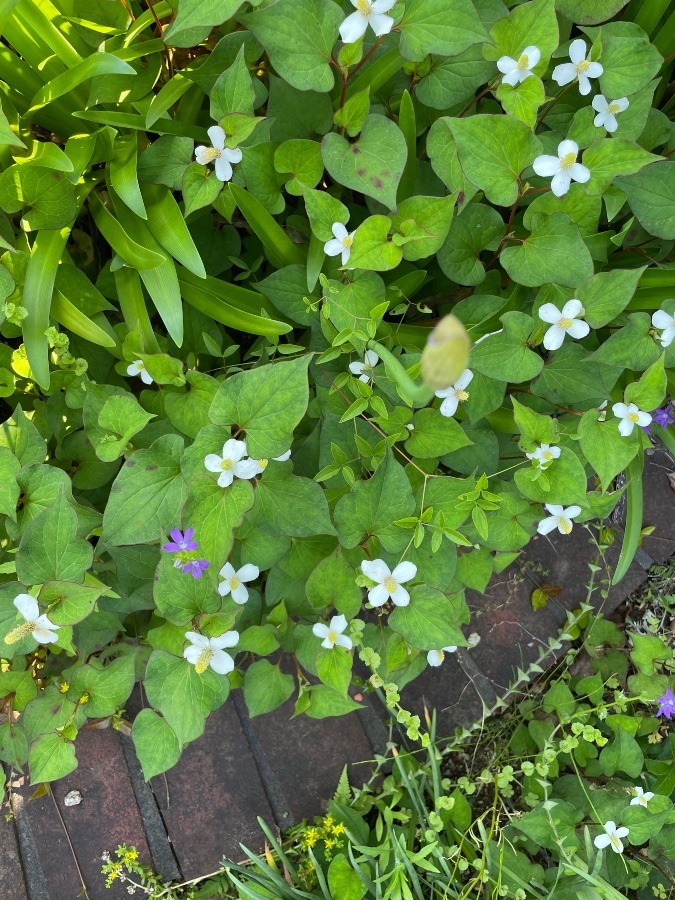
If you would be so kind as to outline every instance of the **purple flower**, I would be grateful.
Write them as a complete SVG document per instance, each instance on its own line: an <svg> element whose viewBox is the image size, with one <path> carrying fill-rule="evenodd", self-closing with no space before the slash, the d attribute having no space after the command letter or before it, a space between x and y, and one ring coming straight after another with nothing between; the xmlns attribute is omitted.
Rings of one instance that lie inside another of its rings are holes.
<svg viewBox="0 0 675 900"><path fill-rule="evenodd" d="M663 716L669 720L670 720L672 715L675 714L675 695L671 689L669 688L663 696L657 698L657 702L661 705L660 706L656 713L656 716Z"/></svg>
<svg viewBox="0 0 675 900"><path fill-rule="evenodd" d="M194 528L188 528L184 534L178 529L172 529L170 533L172 541L163 545L164 550L170 552L185 552L197 549L198 543L192 539L194 535Z"/></svg>
<svg viewBox="0 0 675 900"><path fill-rule="evenodd" d="M208 560L197 559L186 562L181 569L184 574L192 574L193 578L198 579L202 578L202 572L209 568L210 564Z"/></svg>
<svg viewBox="0 0 675 900"><path fill-rule="evenodd" d="M663 408L659 408L653 412L653 421L664 429L675 422L675 415L672 406L668 405Z"/></svg>

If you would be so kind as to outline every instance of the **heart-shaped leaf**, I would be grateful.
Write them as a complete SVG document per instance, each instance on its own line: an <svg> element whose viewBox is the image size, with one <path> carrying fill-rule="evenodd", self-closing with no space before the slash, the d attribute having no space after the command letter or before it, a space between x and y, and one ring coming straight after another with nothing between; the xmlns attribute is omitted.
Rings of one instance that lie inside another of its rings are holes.
<svg viewBox="0 0 675 900"><path fill-rule="evenodd" d="M394 123L383 116L374 114L367 117L358 141L350 144L344 137L334 133L327 134L322 141L322 153L324 164L331 177L344 186L376 199L391 209L395 208L397 188L403 172L407 157L407 149L405 139L401 131Z"/></svg>

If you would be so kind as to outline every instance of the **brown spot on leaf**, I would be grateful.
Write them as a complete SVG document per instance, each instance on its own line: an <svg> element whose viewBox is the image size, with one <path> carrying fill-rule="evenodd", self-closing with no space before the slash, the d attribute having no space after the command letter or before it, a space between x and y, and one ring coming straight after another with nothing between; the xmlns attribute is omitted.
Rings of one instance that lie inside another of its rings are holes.
<svg viewBox="0 0 675 900"><path fill-rule="evenodd" d="M364 168L359 168L357 171L358 176L360 177L364 177L366 174L366 169Z"/></svg>
<svg viewBox="0 0 675 900"><path fill-rule="evenodd" d="M157 465L151 464L146 466L146 471L154 471L158 468Z"/></svg>
<svg viewBox="0 0 675 900"><path fill-rule="evenodd" d="M354 155L358 155L362 152L361 151L359 147L355 145L352 145L352 148L351 148Z"/></svg>
<svg viewBox="0 0 675 900"><path fill-rule="evenodd" d="M377 177L373 176L370 179L370 180L373 186L378 189L383 187L383 183L381 179Z"/></svg>

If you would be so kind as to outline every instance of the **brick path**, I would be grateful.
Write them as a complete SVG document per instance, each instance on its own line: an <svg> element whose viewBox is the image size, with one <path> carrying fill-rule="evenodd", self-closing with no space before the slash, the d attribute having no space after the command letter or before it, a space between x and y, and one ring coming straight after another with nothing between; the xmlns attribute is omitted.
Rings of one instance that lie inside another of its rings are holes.
<svg viewBox="0 0 675 900"><path fill-rule="evenodd" d="M12 777L13 821L0 820L0 898L15 900L76 900L83 897L82 878L90 900L121 900L129 895L120 884L107 891L100 873L100 854L122 842L137 846L141 857L165 878L191 878L217 869L222 856L241 858L240 841L254 848L261 845L258 815L282 828L320 813L347 762L353 784L368 778L368 760L382 750L388 736L386 714L375 698L350 716L319 721L301 717L291 721L291 704L251 721L237 695L208 719L205 734L187 748L175 769L145 784L130 739L110 729L84 731L77 739L78 770L53 786L53 794L30 800L33 790L23 777ZM570 536L551 541L537 536L517 565L495 577L484 595L467 592L473 614L471 628L482 636L476 648L447 657L440 669L428 670L404 691L405 705L421 713L425 706L439 710L439 734L450 734L456 725L469 725L506 692L517 671L535 660L549 637L555 636L567 613L585 599L592 552L585 529L575 528ZM645 525L656 526L621 584L611 589L603 609L610 612L645 579L645 570L654 562L664 562L675 550L675 521L672 490L666 476L673 466L665 452L655 451L645 473ZM531 592L543 580L562 589L543 610L533 611ZM79 806L64 807L64 796L75 788L84 796ZM141 707L138 693L129 701L130 714ZM608 553L613 563L619 553L619 539Z"/></svg>

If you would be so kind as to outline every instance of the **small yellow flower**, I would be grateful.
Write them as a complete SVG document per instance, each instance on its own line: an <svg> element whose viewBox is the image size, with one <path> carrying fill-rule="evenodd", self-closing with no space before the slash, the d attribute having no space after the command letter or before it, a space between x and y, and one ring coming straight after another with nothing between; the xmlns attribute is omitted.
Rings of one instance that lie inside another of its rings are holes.
<svg viewBox="0 0 675 900"><path fill-rule="evenodd" d="M326 850L330 850L335 846L336 842L334 839L330 838L326 838L324 844L325 842L325 846Z"/></svg>
<svg viewBox="0 0 675 900"><path fill-rule="evenodd" d="M332 829L332 833L335 835L343 834L345 832L345 828L343 823L339 821Z"/></svg>

